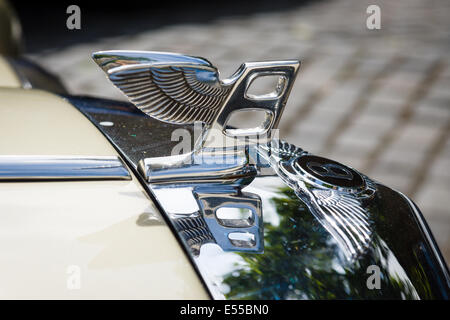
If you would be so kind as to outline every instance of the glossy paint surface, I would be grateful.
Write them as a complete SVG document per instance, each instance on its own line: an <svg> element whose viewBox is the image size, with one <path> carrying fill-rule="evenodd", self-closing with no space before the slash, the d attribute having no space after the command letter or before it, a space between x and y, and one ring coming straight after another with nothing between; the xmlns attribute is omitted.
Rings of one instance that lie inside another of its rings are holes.
<svg viewBox="0 0 450 320"><path fill-rule="evenodd" d="M420 213L411 201L399 193L376 182L376 193L367 208L366 216L371 235L368 247L350 260L335 239L311 211L306 200L301 200L291 187L277 175L263 177L258 177L249 185L241 190L260 198L262 203L263 239L259 239L263 244L263 249L252 252L237 249L223 248L209 236L198 250L192 250L188 240L185 244L191 252L193 260L199 269L213 297L231 299L448 299L450 294L448 270ZM74 98L69 100L92 120L129 161L135 167L141 158L169 155L174 142L167 142L174 127L143 116L131 105L109 101ZM168 216L176 214L188 214L199 210L193 197L192 189L171 189L166 195L166 200L157 188L150 188ZM380 281L379 289L368 285L374 268L379 271ZM136 130L136 135L141 134L135 141L129 131L144 127L149 131ZM113 121L115 126L101 127L100 121ZM164 145L159 147L155 138L165 138ZM217 192L216 197L224 196ZM177 201L169 200L176 197Z"/></svg>
<svg viewBox="0 0 450 320"><path fill-rule="evenodd" d="M205 244L196 260L202 267L206 278L214 279L214 289L228 299L448 299L448 277L443 273L430 245L426 240L409 205L403 197L388 188L378 185L379 194L374 205L378 208L370 218L371 228L374 234L368 250L354 261L347 260L336 242L311 213L306 205L297 196L294 192L276 177L258 178L244 190L259 195L262 199L264 226L264 252L260 254L241 252L224 252L214 244ZM381 280L380 289L369 289L366 282L372 273L366 273L369 266L379 266Z"/></svg>
<svg viewBox="0 0 450 320"><path fill-rule="evenodd" d="M191 265L166 224L134 178L132 181L101 181L0 183L0 251L0 299L207 299L208 296Z"/></svg>

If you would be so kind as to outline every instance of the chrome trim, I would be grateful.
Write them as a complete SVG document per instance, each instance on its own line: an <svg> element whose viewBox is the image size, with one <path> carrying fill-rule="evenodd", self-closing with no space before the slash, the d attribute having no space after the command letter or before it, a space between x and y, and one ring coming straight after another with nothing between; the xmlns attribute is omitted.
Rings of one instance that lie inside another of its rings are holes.
<svg viewBox="0 0 450 320"><path fill-rule="evenodd" d="M69 156L5 155L0 155L0 181L31 180L33 181L38 180L40 181L53 180L131 180L131 175L121 159L116 156Z"/></svg>
<svg viewBox="0 0 450 320"><path fill-rule="evenodd" d="M247 155L244 150L232 150L230 153L219 149L216 153L212 150L198 153L194 152L186 155L178 155L166 157L145 158L140 161L138 165L138 171L150 184L168 184L172 183L183 184L213 183L218 184L232 184L241 185L243 181L248 181L247 184L253 180L257 173L256 168L249 163L248 153Z"/></svg>

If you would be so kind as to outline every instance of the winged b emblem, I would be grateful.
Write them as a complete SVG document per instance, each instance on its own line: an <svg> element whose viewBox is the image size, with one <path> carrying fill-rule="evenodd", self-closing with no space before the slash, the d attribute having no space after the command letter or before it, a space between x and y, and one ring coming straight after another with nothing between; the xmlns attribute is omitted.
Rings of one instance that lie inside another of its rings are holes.
<svg viewBox="0 0 450 320"><path fill-rule="evenodd" d="M374 195L376 188L374 182L350 168L342 165L341 169L349 170L352 175L358 175L353 180L354 184L350 187L343 185L339 185L339 180L334 176L332 181L338 183L333 185L316 174L311 174L298 166L302 159L310 158L312 164L317 159L323 159L325 164L333 164L337 166L336 162L324 158L313 156L307 152L289 143L279 140L273 140L270 144L259 146L259 153L270 162L271 166L285 183L294 190L296 194L309 208L316 218L335 240L348 260L352 260L362 254L369 246L372 237L371 218L367 209L367 200ZM342 173L343 179L348 177Z"/></svg>
<svg viewBox="0 0 450 320"><path fill-rule="evenodd" d="M224 130L232 112L242 109L261 109L266 111L266 119L256 132L246 131L244 135L264 133L273 128L277 125L286 102L299 66L299 62L294 60L284 61L256 62L244 63L230 79L220 80L218 70L206 59L173 53L159 52L127 51L101 51L93 54L93 59L105 72L114 85L122 91L136 107L148 115L165 122L180 124L187 124L201 121L209 127L217 127ZM246 93L253 80L259 76L275 75L279 76L279 82L273 93L261 96L253 96Z"/></svg>

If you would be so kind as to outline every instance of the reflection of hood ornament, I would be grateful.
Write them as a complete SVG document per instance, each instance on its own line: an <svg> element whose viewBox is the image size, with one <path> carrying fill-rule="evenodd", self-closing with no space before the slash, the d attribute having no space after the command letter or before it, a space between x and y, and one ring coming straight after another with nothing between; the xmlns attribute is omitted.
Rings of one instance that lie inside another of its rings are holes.
<svg viewBox="0 0 450 320"><path fill-rule="evenodd" d="M239 110L248 109L257 109L266 111L266 117L262 125L254 130L249 129L234 135L246 135L263 134L277 126L299 66L299 62L295 60L245 63L228 79L220 80L218 70L206 59L178 54L161 52L121 51L101 51L93 54L93 59L107 74L109 78L138 108L151 117L170 123L187 124L201 121L208 127L216 128L227 134L225 129L232 113ZM259 96L248 94L248 88L256 78L269 75L279 77L278 85L272 93Z"/></svg>

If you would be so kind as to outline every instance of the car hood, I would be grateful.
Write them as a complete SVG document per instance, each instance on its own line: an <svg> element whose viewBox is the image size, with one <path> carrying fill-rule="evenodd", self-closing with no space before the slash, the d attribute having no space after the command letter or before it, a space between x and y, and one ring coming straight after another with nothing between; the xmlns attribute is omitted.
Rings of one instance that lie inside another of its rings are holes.
<svg viewBox="0 0 450 320"><path fill-rule="evenodd" d="M172 188L165 191L147 184L141 177L143 185L172 226L181 243L190 255L191 261L198 269L213 298L243 299L448 299L450 291L448 269L419 210L412 201L400 193L362 175L373 191L369 202L364 205L364 209L347 210L344 204L342 213L336 213L336 202L328 197L329 216L322 216L316 212L312 198L297 190L280 174L259 175L235 195L219 189L202 189L194 184L187 188ZM65 97L89 118L105 135L134 169L138 169L139 161L143 158L168 156L177 142L171 139L172 131L179 127L149 118L130 104L126 103L82 97ZM252 229L256 235L255 244L251 250L238 241L232 247L227 241L222 241L224 229L216 221L208 219L208 209L224 199L239 205L255 201L261 205L262 209L258 230ZM197 202L199 215L178 220L173 218L192 204L192 199ZM114 124L107 126L101 124L105 121ZM193 130L185 125L182 130ZM350 237L354 240L345 243Z"/></svg>

